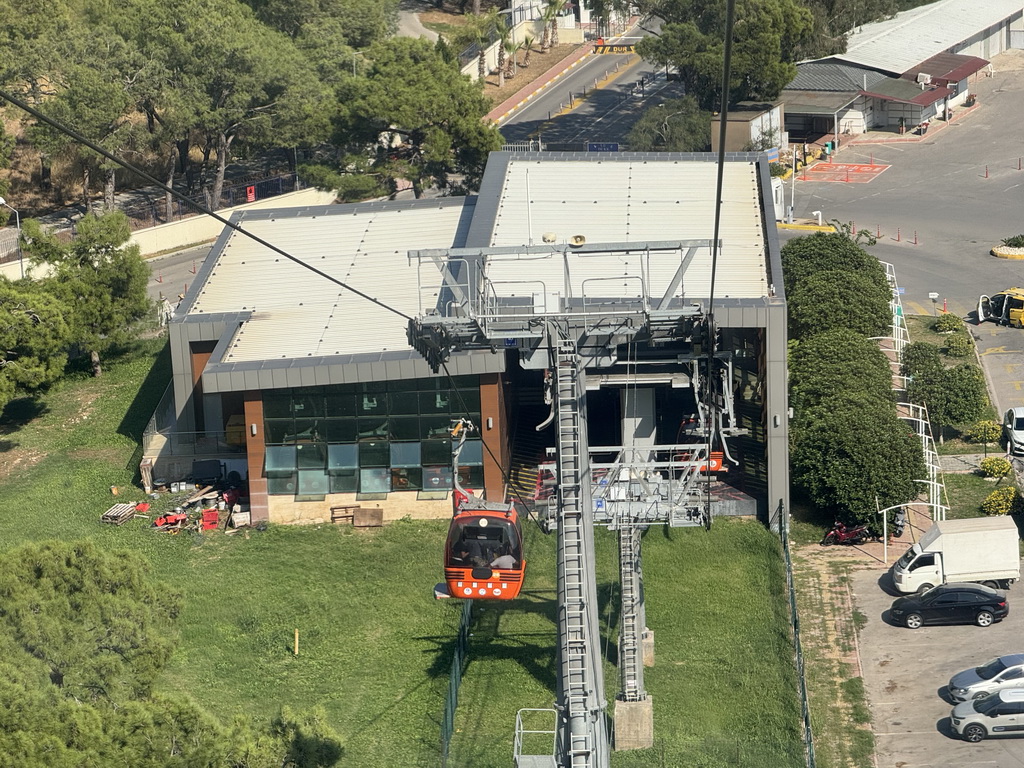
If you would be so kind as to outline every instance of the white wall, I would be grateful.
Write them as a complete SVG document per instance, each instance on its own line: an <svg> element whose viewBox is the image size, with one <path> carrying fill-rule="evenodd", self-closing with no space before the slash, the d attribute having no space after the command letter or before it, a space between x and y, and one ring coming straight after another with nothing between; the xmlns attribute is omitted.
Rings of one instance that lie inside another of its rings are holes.
<svg viewBox="0 0 1024 768"><path fill-rule="evenodd" d="M214 218L204 215L198 215L192 217L135 231L132 236L131 242L138 244L143 255L146 256L215 239L225 227ZM333 204L336 199L335 193L311 188L267 198L256 202L218 210L218 214L227 220L236 211L315 206Z"/></svg>

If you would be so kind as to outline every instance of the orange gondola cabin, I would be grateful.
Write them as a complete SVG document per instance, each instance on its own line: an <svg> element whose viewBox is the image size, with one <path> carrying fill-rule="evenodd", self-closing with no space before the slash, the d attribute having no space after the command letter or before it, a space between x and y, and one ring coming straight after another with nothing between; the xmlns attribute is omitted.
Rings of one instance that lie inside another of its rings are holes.
<svg viewBox="0 0 1024 768"><path fill-rule="evenodd" d="M525 573L522 530L518 514L512 503L487 502L459 486L457 464L454 472L453 515L445 547L444 562L445 583L435 586L435 597L440 598L450 597L468 599L511 600L519 595ZM453 431L453 438L463 432L459 447L454 453L456 461L465 432L473 426L464 420Z"/></svg>

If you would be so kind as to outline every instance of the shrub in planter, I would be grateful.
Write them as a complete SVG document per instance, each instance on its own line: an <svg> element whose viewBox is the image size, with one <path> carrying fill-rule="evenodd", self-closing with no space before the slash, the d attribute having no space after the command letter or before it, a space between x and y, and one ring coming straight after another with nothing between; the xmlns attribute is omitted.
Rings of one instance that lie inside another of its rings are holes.
<svg viewBox="0 0 1024 768"><path fill-rule="evenodd" d="M1006 486L992 492L981 504L981 511L986 515L998 515L1015 514L1019 512L1022 506L1022 502L1018 488L1011 486Z"/></svg>
<svg viewBox="0 0 1024 768"><path fill-rule="evenodd" d="M1004 246L1016 248L1024 248L1024 234L1020 234L1001 240Z"/></svg>
<svg viewBox="0 0 1024 768"><path fill-rule="evenodd" d="M947 355L954 357L965 357L971 354L973 347L971 339L967 334L961 333L951 335L947 340L945 350Z"/></svg>
<svg viewBox="0 0 1024 768"><path fill-rule="evenodd" d="M947 312L941 315L936 319L934 328L938 332L943 333L961 330L964 325L963 320L955 314Z"/></svg>
<svg viewBox="0 0 1024 768"><path fill-rule="evenodd" d="M988 443L997 441L1001 437L1002 431L1001 425L997 422L990 420L983 420L976 423L964 432L964 436L967 441L975 443Z"/></svg>
<svg viewBox="0 0 1024 768"><path fill-rule="evenodd" d="M1005 477L1011 474L1013 470L1010 461L1002 457L990 457L982 460L980 464L980 470L984 476L993 478L1000 477Z"/></svg>

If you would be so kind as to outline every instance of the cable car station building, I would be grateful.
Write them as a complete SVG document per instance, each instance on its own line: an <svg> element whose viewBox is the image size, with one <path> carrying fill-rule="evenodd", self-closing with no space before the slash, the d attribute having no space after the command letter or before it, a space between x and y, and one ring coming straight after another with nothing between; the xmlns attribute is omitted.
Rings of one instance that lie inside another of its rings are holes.
<svg viewBox="0 0 1024 768"><path fill-rule="evenodd" d="M716 475L716 514L754 514L774 525L779 509L788 508L788 431L786 383L786 313L767 161L754 153L729 153L725 164L718 246L713 248L717 157L703 154L498 153L491 154L478 196L240 212L231 221L297 258L293 262L231 229L224 230L169 324L172 382L148 428L144 448L155 478L185 479L197 460L218 460L224 472L248 481L252 520L282 523L330 519L332 506L380 507L385 519L451 515L451 422L466 416L478 427L459 455L459 482L496 502L506 499L508 473L517 494L543 497L554 434L550 426L550 337L539 330L554 307L575 317L588 338L578 351L586 376L586 411L591 453L625 445L674 446L674 458L688 459L687 442ZM453 352L438 373L426 362L409 321L468 316L488 332ZM714 338L685 330L707 314L713 285ZM490 307L517 314L516 322L487 325ZM304 264L375 299L374 303L309 269ZM714 413L701 405L713 389L719 401ZM703 366L711 351L717 366Z"/></svg>

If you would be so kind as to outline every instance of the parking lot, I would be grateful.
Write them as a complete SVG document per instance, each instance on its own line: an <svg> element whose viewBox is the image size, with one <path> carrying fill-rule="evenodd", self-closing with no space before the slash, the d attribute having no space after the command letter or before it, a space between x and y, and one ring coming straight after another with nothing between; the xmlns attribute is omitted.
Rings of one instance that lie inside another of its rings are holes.
<svg viewBox="0 0 1024 768"><path fill-rule="evenodd" d="M1024 591L1019 584L1009 591L1010 615L1004 620L984 629L973 625L927 626L913 631L885 621L896 592L887 592L889 573L881 568L866 568L855 572L852 586L857 607L867 618L859 639L862 670L872 712L878 766L908 768L927 766L994 768L1018 768L1024 764L1024 737L993 738L974 745L959 739L949 726L950 704L943 698L944 688L951 675L1005 653L1024 652Z"/></svg>
<svg viewBox="0 0 1024 768"><path fill-rule="evenodd" d="M1024 330L975 323L973 315L979 294L991 294L1024 282L1024 262L994 258L988 250L1004 238L1024 231L1024 171L1019 171L1020 126L1024 121L1024 50L994 58L995 75L971 84L983 108L914 144L846 145L834 158L835 162L891 166L870 184L794 182L797 215L812 218L818 210L826 221L837 219L882 235L869 252L895 266L907 314L934 314L946 308L967 320L977 343L997 413L1024 403ZM937 626L911 630L889 624L883 618L895 597L883 589L888 574L880 562L873 568L867 561L853 573L853 595L857 608L866 618L857 646L876 740L876 764L881 768L959 767L1006 768L1024 766L1024 736L998 738L971 745L955 736L948 723L952 704L941 698L942 689L954 673L1006 653L1024 652L1024 583L1009 590L1010 614L1005 621L984 629L974 626ZM890 552L890 562L901 552Z"/></svg>

